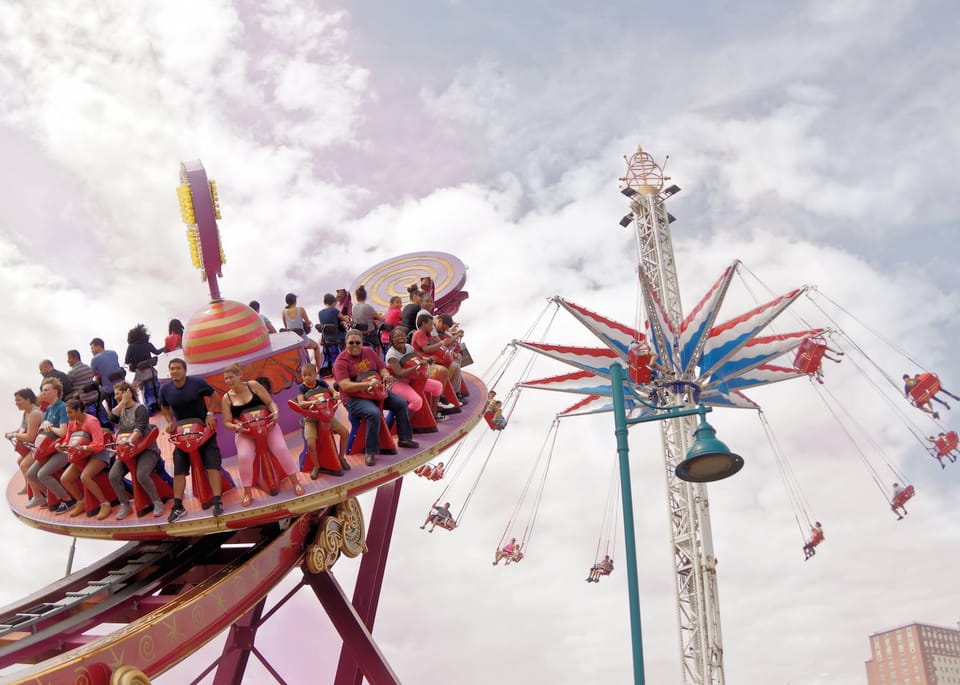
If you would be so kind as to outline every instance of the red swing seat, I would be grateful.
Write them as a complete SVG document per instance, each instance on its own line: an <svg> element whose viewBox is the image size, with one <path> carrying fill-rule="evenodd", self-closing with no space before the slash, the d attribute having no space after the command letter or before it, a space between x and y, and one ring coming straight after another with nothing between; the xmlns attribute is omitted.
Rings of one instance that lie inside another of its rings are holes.
<svg viewBox="0 0 960 685"><path fill-rule="evenodd" d="M287 474L282 473L281 467L276 457L270 450L267 444L267 435L271 428L276 424L276 420L270 417L270 411L265 407L247 410L242 413L239 422L240 430L255 441L255 455L253 467L253 476L255 484L261 489L267 492L272 496L279 494L280 482Z"/></svg>
<svg viewBox="0 0 960 685"><path fill-rule="evenodd" d="M892 499L892 507L903 507L905 503L914 497L915 493L915 489L913 485L908 485L905 489Z"/></svg>
<svg viewBox="0 0 960 685"><path fill-rule="evenodd" d="M455 520L443 518L436 522L436 526L444 529L450 531L452 531L458 526Z"/></svg>
<svg viewBox="0 0 960 685"><path fill-rule="evenodd" d="M403 369L416 368L416 371L405 379L408 384L421 398L422 404L418 411L409 415L412 431L417 434L438 432L438 427L425 391L428 374L428 364L419 362L417 357L412 357L403 365Z"/></svg>
<svg viewBox="0 0 960 685"><path fill-rule="evenodd" d="M950 431L943 436L936 438L935 445L938 457L947 456L948 453L958 448L958 434L954 431Z"/></svg>
<svg viewBox="0 0 960 685"><path fill-rule="evenodd" d="M43 467L56 450L57 436L51 432L43 432L37 434L33 445L27 445L34 448L34 459ZM46 497L48 505L51 509L60 503L60 499L48 488ZM27 497L32 498L37 494L34 489L33 485L28 482L27 484L28 490ZM64 469L60 469L55 475L58 481L62 475Z"/></svg>
<svg viewBox="0 0 960 685"><path fill-rule="evenodd" d="M490 429L497 431L502 430L506 427L506 423L499 425L494 422L494 418L495 414L493 411L488 409L483 413L483 417Z"/></svg>
<svg viewBox="0 0 960 685"><path fill-rule="evenodd" d="M396 442L383 414L383 403L387 397L387 388L381 382L377 382L371 390L363 394L366 399L370 399L380 406L379 448L380 454L397 454ZM359 425L350 451L351 455L365 454L366 428L366 419L362 419Z"/></svg>
<svg viewBox="0 0 960 685"><path fill-rule="evenodd" d="M156 441L160 431L153 425L150 430L134 444L118 443L113 444L117 458L125 464L131 475L134 499L134 508L139 518L147 513L152 511L153 503L151 499L144 491L136 475L137 471L137 456ZM165 502L173 496L172 488L169 481L169 477L165 478L166 472L161 458L158 462L158 468L153 471L150 477L161 501ZM118 441L124 439L127 434L117 436Z"/></svg>
<svg viewBox="0 0 960 685"><path fill-rule="evenodd" d="M815 374L819 368L828 346L822 337L816 336L804 338L799 347L793 363L794 369L803 374Z"/></svg>
<svg viewBox="0 0 960 685"><path fill-rule="evenodd" d="M413 473L429 480L434 481L442 479L444 474L444 469L430 464L424 464L416 468Z"/></svg>
<svg viewBox="0 0 960 685"><path fill-rule="evenodd" d="M941 389L941 385L939 379L935 374L927 373L917 375L917 383L909 391L910 398L917 407L921 407L929 403L932 399Z"/></svg>
<svg viewBox="0 0 960 685"><path fill-rule="evenodd" d="M652 353L649 350L649 346L642 346L635 344L628 349L628 373L631 381L636 384L647 384L651 382L652 378L652 373L649 367L653 357Z"/></svg>

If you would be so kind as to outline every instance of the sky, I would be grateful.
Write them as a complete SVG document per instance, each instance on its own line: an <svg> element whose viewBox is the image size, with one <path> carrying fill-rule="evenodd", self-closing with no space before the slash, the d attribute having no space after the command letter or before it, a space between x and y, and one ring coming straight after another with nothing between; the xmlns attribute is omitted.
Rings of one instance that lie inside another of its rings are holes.
<svg viewBox="0 0 960 685"><path fill-rule="evenodd" d="M225 297L258 300L276 320L285 291L297 292L308 311L375 262L415 250L452 252L468 266L468 298L459 314L479 375L536 320L553 294L630 323L637 295L632 234L617 223L629 207L617 188L626 156L643 144L683 191L668 202L683 302L688 311L726 265L739 258L749 270L732 288L723 319L805 283L844 308L804 298L780 330L827 324L820 303L844 332L845 362L827 367L827 387L852 412L866 455L856 451L808 381L800 379L755 392L827 538L816 559L803 563L795 517L756 413L732 410L710 415L719 437L747 460L739 476L709 487L728 682L827 685L863 684L869 634L913 621L952 626L959 619L944 572L960 561L951 520L960 464L941 471L908 430L939 430L902 401L889 404L856 367L852 341L891 378L918 369L899 350L940 375L948 389L960 388L960 368L948 342L957 339L959 230L954 163L960 153L959 10L944 0L813 0L785 5L715 0L690 4L430 1L340 4L284 1L138 4L61 1L0 5L0 176L6 189L0 208L0 313L8 328L0 343L0 374L12 399L0 407L2 426L18 425L12 391L38 383L37 362L46 356L65 369L65 353L99 335L122 354L126 330L143 321L160 340L170 317L186 319L207 301L206 288L190 265L175 193L180 161L200 158L220 191ZM405 482L374 635L403 682L626 682L630 676L630 635L623 567L599 584L582 582L595 554L615 446L610 415L564 420L526 560L504 569L489 564L554 416L578 398L525 390L454 534L417 528L439 488L415 478ZM662 458L656 428L635 427L630 435L647 682L678 683L679 658ZM258 645L289 683L323 678L334 669L337 639L314 599L304 592L261 629ZM3 602L26 595L60 575L70 541L28 529L9 515L0 518L6 550ZM905 521L895 522L862 460L887 474L887 462L908 476L919 492ZM447 493L455 507L466 498L491 441L478 433L476 450ZM553 343L592 344L585 332L561 314L547 336ZM157 682L182 682L216 657L220 640ZM112 546L81 540L76 563L91 564ZM359 562L342 559L334 573L349 590ZM273 683L266 671L251 663L245 683ZM316 626L296 642L284 638L301 625ZM537 361L532 377L564 371ZM0 467L5 478L15 471L12 451Z"/></svg>

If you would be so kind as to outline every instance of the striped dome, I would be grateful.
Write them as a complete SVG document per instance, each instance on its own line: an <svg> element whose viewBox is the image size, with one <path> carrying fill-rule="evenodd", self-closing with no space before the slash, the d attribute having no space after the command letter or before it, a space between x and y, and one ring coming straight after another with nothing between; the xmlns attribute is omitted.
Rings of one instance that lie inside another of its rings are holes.
<svg viewBox="0 0 960 685"><path fill-rule="evenodd" d="M222 300L209 303L204 309L195 312L188 322L182 343L185 358L188 363L202 363L229 360L264 349L269 346L269 335L265 325L258 314L246 305L235 301Z"/></svg>

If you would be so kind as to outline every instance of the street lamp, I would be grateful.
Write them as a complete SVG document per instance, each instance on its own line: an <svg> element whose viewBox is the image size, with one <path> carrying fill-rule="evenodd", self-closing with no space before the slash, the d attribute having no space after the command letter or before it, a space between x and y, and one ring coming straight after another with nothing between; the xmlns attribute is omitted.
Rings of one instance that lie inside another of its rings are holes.
<svg viewBox="0 0 960 685"><path fill-rule="evenodd" d="M641 623L639 599L636 545L629 464L629 450L626 430L631 425L699 414L701 422L695 432L696 440L683 461L676 468L675 472L678 478L692 482L709 482L729 477L738 472L744 463L741 457L729 451L725 444L715 438L716 430L705 421L705 415L713 409L702 405L692 409L680 406L660 407L638 400L642 404L656 411L652 414L628 419L626 413L623 384L625 379L623 366L615 362L609 369L612 388L613 409L621 485L625 546L635 685L645 685Z"/></svg>

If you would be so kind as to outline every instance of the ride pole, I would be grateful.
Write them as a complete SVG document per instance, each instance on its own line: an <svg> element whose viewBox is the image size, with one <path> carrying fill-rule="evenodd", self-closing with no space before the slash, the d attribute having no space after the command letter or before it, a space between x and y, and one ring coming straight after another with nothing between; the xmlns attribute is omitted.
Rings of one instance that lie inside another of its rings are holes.
<svg viewBox="0 0 960 685"><path fill-rule="evenodd" d="M610 366L610 375L612 386L613 410L621 486L628 593L631 627L631 636L635 685L645 685L640 607L639 602L637 560L631 485L629 466L629 451L627 435L628 428L625 405L623 386L624 379L622 366L617 362Z"/></svg>

